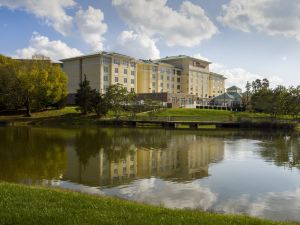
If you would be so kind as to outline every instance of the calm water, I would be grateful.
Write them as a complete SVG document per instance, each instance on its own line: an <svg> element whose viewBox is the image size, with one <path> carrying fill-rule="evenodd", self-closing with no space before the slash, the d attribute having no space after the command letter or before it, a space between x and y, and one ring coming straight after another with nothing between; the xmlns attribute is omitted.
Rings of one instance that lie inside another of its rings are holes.
<svg viewBox="0 0 300 225"><path fill-rule="evenodd" d="M300 221L300 136L295 134L225 131L171 131L148 129L66 129L30 128L0 128L0 180L34 185L35 184L65 188L96 194L110 195L156 205L162 205L172 208L193 208L224 213L234 213L245 214L277 220L289 220Z"/></svg>

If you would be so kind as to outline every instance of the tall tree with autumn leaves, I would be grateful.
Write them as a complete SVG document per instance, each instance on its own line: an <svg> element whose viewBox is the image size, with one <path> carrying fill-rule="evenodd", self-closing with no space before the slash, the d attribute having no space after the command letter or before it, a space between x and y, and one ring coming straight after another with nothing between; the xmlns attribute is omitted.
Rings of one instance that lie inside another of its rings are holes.
<svg viewBox="0 0 300 225"><path fill-rule="evenodd" d="M40 110L57 104L67 97L67 77L61 69L59 65L54 65L48 60L16 60L0 55L0 110L16 110L24 108L26 109L26 115L31 117L31 110Z"/></svg>

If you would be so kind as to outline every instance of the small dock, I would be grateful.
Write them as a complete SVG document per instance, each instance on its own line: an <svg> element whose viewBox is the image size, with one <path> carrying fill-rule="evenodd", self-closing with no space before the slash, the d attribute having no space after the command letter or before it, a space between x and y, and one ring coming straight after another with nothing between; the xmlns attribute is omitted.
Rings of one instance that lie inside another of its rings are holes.
<svg viewBox="0 0 300 225"><path fill-rule="evenodd" d="M159 127L167 129L174 129L182 127L193 129L198 129L204 127L213 126L216 128L240 128L241 124L240 122L223 122L201 121L167 121L145 120L108 120L106 121L101 121L100 124L105 126L130 127Z"/></svg>

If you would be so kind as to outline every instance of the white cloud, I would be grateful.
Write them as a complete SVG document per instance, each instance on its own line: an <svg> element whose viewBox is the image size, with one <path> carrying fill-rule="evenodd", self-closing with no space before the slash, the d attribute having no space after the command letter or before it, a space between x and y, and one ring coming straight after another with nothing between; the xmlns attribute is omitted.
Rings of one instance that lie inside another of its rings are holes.
<svg viewBox="0 0 300 225"><path fill-rule="evenodd" d="M216 211L223 212L230 214L246 214L257 217L267 218L273 220L279 220L300 221L299 207L300 209L300 188L292 191L282 192L269 192L258 195L254 200L251 196L247 194L242 195L239 197L231 199L227 199L216 204L215 209Z"/></svg>
<svg viewBox="0 0 300 225"><path fill-rule="evenodd" d="M42 18L47 24L51 26L57 31L64 35L71 33L72 23L72 17L68 15L65 10L76 5L75 0L0 0L0 7L7 7L12 10L23 10L34 15L39 18Z"/></svg>
<svg viewBox="0 0 300 225"><path fill-rule="evenodd" d="M193 209L197 208L203 210L208 210L216 203L218 198L217 194L212 192L208 187L201 186L201 184L195 182L189 183L179 183L167 181L161 179L155 178L151 178L149 179L143 179L132 182L131 185L126 186L119 188L115 188L103 190L106 194L111 195L117 196L123 198L154 205L162 205L169 208L189 208Z"/></svg>
<svg viewBox="0 0 300 225"><path fill-rule="evenodd" d="M281 59L283 61L287 61L288 59L288 57L286 56L282 56Z"/></svg>
<svg viewBox="0 0 300 225"><path fill-rule="evenodd" d="M268 78L272 87L282 84L283 80L279 77L275 76L264 76L250 72L242 68L229 68L226 66L221 64L213 63L210 67L211 71L224 75L227 79L225 83L226 83L227 88L233 85L235 85L243 89L244 89L247 81L251 82L255 80L256 79L261 79Z"/></svg>
<svg viewBox="0 0 300 225"><path fill-rule="evenodd" d="M155 40L151 39L151 38L144 34L139 34L135 33L132 31L124 31L119 35L117 43L118 41L118 45L114 48L121 53L133 56L137 58L148 59L156 59L160 58L160 52L158 48L156 46Z"/></svg>
<svg viewBox="0 0 300 225"><path fill-rule="evenodd" d="M107 24L104 23L104 16L103 12L99 9L94 9L93 7L89 6L87 10L80 10L76 13L75 20L81 36L83 40L91 46L93 51L98 51L103 50L103 36L107 31Z"/></svg>
<svg viewBox="0 0 300 225"><path fill-rule="evenodd" d="M29 45L28 47L22 49L18 49L16 52L16 56L14 57L21 58L32 58L32 55L37 54L41 54L51 58L53 60L57 60L65 58L77 56L82 54L78 49L69 47L67 44L59 40L55 40L53 41L49 40L49 38L45 36L43 36L37 33L33 33L33 35L30 40Z"/></svg>
<svg viewBox="0 0 300 225"><path fill-rule="evenodd" d="M252 28L256 29L259 31L267 33L269 35L282 35L286 37L294 38L300 41L300 0L288 0L288 4L286 0L232 0L227 4L223 5L223 16L218 18L223 24L235 29L237 29L246 32L250 32Z"/></svg>
<svg viewBox="0 0 300 225"><path fill-rule="evenodd" d="M209 39L219 31L213 23L206 15L204 10L198 5L196 5L188 1L184 1L181 5L179 10L177 11L171 8L167 4L167 0L112 0L113 6L117 8L121 16L130 27L132 29L136 32L142 34L152 37L158 37L163 39L168 46L180 46L191 47L200 44L204 39Z"/></svg>

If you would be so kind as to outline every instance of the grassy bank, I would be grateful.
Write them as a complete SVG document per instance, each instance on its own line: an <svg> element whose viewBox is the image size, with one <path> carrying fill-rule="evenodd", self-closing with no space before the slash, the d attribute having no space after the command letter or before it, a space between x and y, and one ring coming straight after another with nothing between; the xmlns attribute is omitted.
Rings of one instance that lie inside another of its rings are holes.
<svg viewBox="0 0 300 225"><path fill-rule="evenodd" d="M223 122L231 121L262 122L271 122L283 120L287 123L293 119L289 116L278 116L275 120L268 114L241 112L234 112L222 110L194 109L166 109L152 114L146 113L141 113L137 115L137 119L148 120L157 119L155 120L170 121L168 120L176 121L200 121ZM0 123L11 123L15 125L30 125L53 126L75 126L96 125L100 119L94 115L83 116L77 111L75 107L68 107L58 110L51 110L33 113L31 118L29 118L22 115L12 116L0 116ZM106 118L102 118L101 120L107 120L114 119L112 113L110 113ZM121 118L126 119L126 114Z"/></svg>
<svg viewBox="0 0 300 225"><path fill-rule="evenodd" d="M200 109L191 109L179 108L177 109L167 109L162 111L155 114L155 116L164 117L179 117L177 118L183 117L190 118L194 118L201 121L224 121L245 120L269 120L273 118L270 114L258 113L242 112L238 112L222 110ZM288 116L278 116L277 119L281 119L288 120L292 119L292 117Z"/></svg>
<svg viewBox="0 0 300 225"><path fill-rule="evenodd" d="M244 216L220 215L195 211L181 210L172 210L159 207L154 207L106 197L91 196L83 194L57 190L50 189L29 187L4 183L0 183L0 224L20 224L24 225L29 224L37 224L41 225L46 224L68 224L72 225L79 224L141 224L145 225L156 224L173 224L171 225L181 224L194 225L192 224L221 225L237 225L241 224L246 225L265 225L270 224L274 225L278 224L287 225L293 223L280 223L257 219Z"/></svg>

